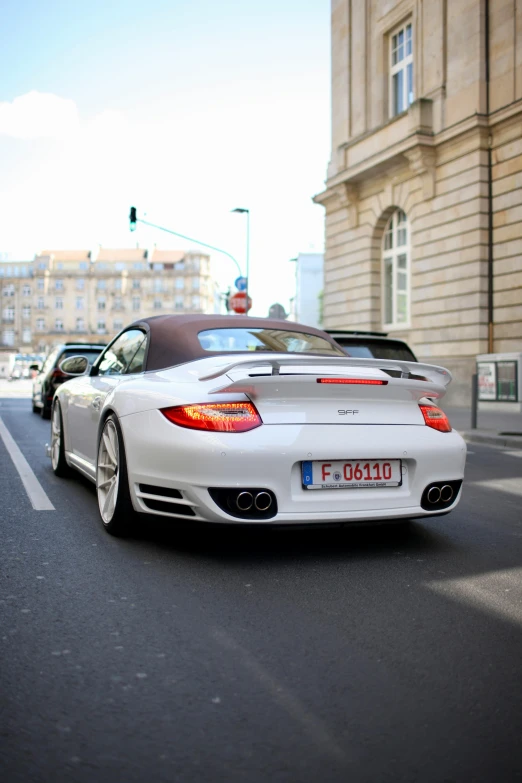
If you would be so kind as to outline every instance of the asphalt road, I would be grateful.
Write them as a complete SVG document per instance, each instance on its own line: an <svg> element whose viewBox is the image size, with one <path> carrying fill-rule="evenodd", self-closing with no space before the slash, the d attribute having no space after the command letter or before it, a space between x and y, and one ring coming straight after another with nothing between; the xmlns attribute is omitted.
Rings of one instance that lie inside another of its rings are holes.
<svg viewBox="0 0 522 783"><path fill-rule="evenodd" d="M55 478L44 450L50 425L31 413L29 400L2 399L0 415L57 510L34 511L15 467L0 440L1 563L0 606L0 779L5 783L259 782L392 782L522 781L522 453L471 445L464 500L454 514L415 524L407 533L388 528L261 531L200 527L191 533L173 523L147 522L138 538L119 540L107 536L98 519L94 487L82 479L62 480Z"/></svg>

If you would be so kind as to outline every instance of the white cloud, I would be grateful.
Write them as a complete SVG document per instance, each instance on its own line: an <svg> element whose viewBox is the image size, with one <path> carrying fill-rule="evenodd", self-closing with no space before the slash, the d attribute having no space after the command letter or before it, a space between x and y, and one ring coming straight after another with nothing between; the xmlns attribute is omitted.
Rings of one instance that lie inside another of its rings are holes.
<svg viewBox="0 0 522 783"><path fill-rule="evenodd" d="M73 100L65 99L53 94L32 91L16 98L11 102L0 102L0 134L26 140L41 138L47 138L61 140L69 139L77 133L80 125L78 108Z"/></svg>

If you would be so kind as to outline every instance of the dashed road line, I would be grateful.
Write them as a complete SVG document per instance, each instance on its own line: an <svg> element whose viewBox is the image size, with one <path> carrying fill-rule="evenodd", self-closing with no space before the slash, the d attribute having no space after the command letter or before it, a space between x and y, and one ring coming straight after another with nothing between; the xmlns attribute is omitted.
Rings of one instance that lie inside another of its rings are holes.
<svg viewBox="0 0 522 783"><path fill-rule="evenodd" d="M19 474L33 508L36 510L56 510L50 500L14 439L0 417L0 435L15 467Z"/></svg>

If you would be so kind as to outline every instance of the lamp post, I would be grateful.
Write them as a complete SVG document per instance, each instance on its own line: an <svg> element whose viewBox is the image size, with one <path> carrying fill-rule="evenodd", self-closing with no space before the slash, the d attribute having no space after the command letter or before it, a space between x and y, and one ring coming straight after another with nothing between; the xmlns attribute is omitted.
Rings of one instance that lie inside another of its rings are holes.
<svg viewBox="0 0 522 783"><path fill-rule="evenodd" d="M250 229L249 225L250 221L250 213L249 209L245 208L236 208L230 211L235 213L246 214L247 218L246 231L246 277L245 302L245 315L248 315L248 307L249 285L249 247L250 241L249 239Z"/></svg>

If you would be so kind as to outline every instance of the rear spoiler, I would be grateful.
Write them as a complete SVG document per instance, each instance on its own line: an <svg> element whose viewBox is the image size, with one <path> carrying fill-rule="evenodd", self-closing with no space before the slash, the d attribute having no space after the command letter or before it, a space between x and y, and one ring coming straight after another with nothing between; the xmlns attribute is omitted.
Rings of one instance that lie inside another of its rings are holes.
<svg viewBox="0 0 522 783"><path fill-rule="evenodd" d="M307 355L297 358L281 358L275 359L262 357L252 360L243 360L230 363L209 374L200 376L199 381L209 381L233 373L234 381L262 376L280 376L283 369L283 378L294 378L298 375L310 375L310 372L300 373L300 367L313 371L316 366L318 375L328 374L334 377L346 377L356 368L368 368L372 370L393 371L401 373L399 378L393 378L393 382L412 381L426 384L426 395L430 395L437 387L438 396L443 396L452 379L451 372L440 366L397 360L391 360L343 357L336 358ZM229 383L225 386L212 389L209 393L219 393L232 390ZM295 374L285 372L286 368L296 368Z"/></svg>

